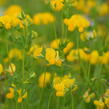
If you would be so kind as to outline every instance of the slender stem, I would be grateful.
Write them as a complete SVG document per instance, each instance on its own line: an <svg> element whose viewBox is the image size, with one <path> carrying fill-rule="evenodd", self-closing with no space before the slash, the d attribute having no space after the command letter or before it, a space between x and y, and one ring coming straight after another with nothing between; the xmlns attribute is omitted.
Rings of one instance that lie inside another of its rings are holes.
<svg viewBox="0 0 109 109"><path fill-rule="evenodd" d="M56 40L58 38L57 31L57 27L56 26L57 22L56 21L53 23L54 35ZM56 13L54 13L55 15L56 17Z"/></svg>
<svg viewBox="0 0 109 109"><path fill-rule="evenodd" d="M57 38L57 34L56 25L54 23L54 34L56 40Z"/></svg>
<svg viewBox="0 0 109 109"><path fill-rule="evenodd" d="M90 82L90 74L91 64L89 62L88 69L87 77L88 79L88 85Z"/></svg>
<svg viewBox="0 0 109 109"><path fill-rule="evenodd" d="M50 103L53 93L54 92L52 92L49 97L48 102L48 108L46 109L50 109Z"/></svg>
<svg viewBox="0 0 109 109"><path fill-rule="evenodd" d="M7 35L6 47L7 53L8 55L9 49L9 36Z"/></svg>
<svg viewBox="0 0 109 109"><path fill-rule="evenodd" d="M76 40L77 44L77 49L79 49L80 43L80 38L78 34L77 38L77 42Z"/></svg>
<svg viewBox="0 0 109 109"><path fill-rule="evenodd" d="M63 15L63 10L61 13L61 34L63 36L61 36L63 40L65 34L64 33L64 28Z"/></svg>
<svg viewBox="0 0 109 109"><path fill-rule="evenodd" d="M56 101L57 101L56 109L59 109L59 98L58 96Z"/></svg>
<svg viewBox="0 0 109 109"><path fill-rule="evenodd" d="M22 76L24 80L25 67L25 52L27 44L27 37L28 39L27 32L27 27L25 27L24 30L24 40L25 42L24 43L23 54L22 67Z"/></svg>
<svg viewBox="0 0 109 109"><path fill-rule="evenodd" d="M22 67L22 77L24 81L24 77L25 67L25 55L24 54L25 52L23 50L23 54Z"/></svg>
<svg viewBox="0 0 109 109"><path fill-rule="evenodd" d="M72 96L72 105L71 103L72 109L74 109L74 101Z"/></svg>

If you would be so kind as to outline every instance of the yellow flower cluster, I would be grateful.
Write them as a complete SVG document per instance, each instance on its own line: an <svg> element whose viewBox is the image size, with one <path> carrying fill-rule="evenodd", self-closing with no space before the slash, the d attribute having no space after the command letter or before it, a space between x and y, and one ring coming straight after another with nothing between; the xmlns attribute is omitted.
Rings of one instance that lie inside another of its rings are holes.
<svg viewBox="0 0 109 109"><path fill-rule="evenodd" d="M83 49L78 49L80 50L75 49L73 50L71 50L69 54L67 56L67 60L73 62L71 61L75 61L79 59L80 58L82 60L87 61L91 64L99 64L97 63L102 64L108 64L109 62L109 52L105 52L102 56L100 56L97 50L92 51L90 54L85 52Z"/></svg>
<svg viewBox="0 0 109 109"><path fill-rule="evenodd" d="M104 109L106 108L104 107L109 108L109 89L107 89L103 96L103 97L98 100L95 100L94 103L96 107L96 109Z"/></svg>
<svg viewBox="0 0 109 109"><path fill-rule="evenodd" d="M64 5L64 0L51 0L50 2L51 6L55 11L59 11L63 9Z"/></svg>
<svg viewBox="0 0 109 109"><path fill-rule="evenodd" d="M107 28L105 25L101 24L97 26L97 35L101 37L106 37L108 34L108 32L106 28Z"/></svg>
<svg viewBox="0 0 109 109"><path fill-rule="evenodd" d="M75 61L79 59L79 58L86 61L88 60L89 56L83 49L78 49L80 50L76 49L73 49L75 50L71 50L69 54L68 54L66 58L68 59L66 60L73 62L71 61Z"/></svg>
<svg viewBox="0 0 109 109"><path fill-rule="evenodd" d="M32 19L29 17L31 16L25 15L24 14L25 18L22 18L22 13L21 15L22 10L21 7L17 6L18 5L14 5L10 7L4 12L4 16L0 16L0 27L5 27L7 29L11 29L11 28L19 26L20 28L24 28L24 26L26 26L30 23L32 23Z"/></svg>
<svg viewBox="0 0 109 109"><path fill-rule="evenodd" d="M35 44L31 47L28 53L28 55L32 55L34 58L38 58L40 56L43 58L45 55L45 58L48 63L48 65L54 65L61 66L63 61L64 60L60 58L60 54L59 49L58 51L60 44L61 46L61 40L59 39L55 39L57 40L53 40L50 45L52 47L48 48L45 48L45 50L43 49L44 48L38 45L35 45ZM68 54L73 47L74 45L74 43L70 41L66 41L65 46L62 50L62 51L64 54Z"/></svg>
<svg viewBox="0 0 109 109"><path fill-rule="evenodd" d="M20 50L16 48L14 49L13 49L9 51L9 56L8 54L9 59L11 59L15 57L19 58L17 59L22 59L23 58L21 50Z"/></svg>
<svg viewBox="0 0 109 109"><path fill-rule="evenodd" d="M95 93L90 93L90 89L89 89L84 93L83 98L86 103L89 103L91 100L92 99L95 97Z"/></svg>
<svg viewBox="0 0 109 109"><path fill-rule="evenodd" d="M4 13L5 15L17 17L21 14L22 10L20 6L16 5L13 5L9 7Z"/></svg>
<svg viewBox="0 0 109 109"><path fill-rule="evenodd" d="M107 108L109 108L109 89L107 89L104 95L104 101Z"/></svg>
<svg viewBox="0 0 109 109"><path fill-rule="evenodd" d="M53 86L56 91L56 96L64 96L66 92L70 89L72 89L72 87L73 87L75 83L75 79L73 79L68 75L63 76L65 77L60 77L58 76L54 77Z"/></svg>
<svg viewBox="0 0 109 109"><path fill-rule="evenodd" d="M46 24L51 23L55 21L55 17L50 13L46 12L44 13L39 13L35 15L34 15L33 19L33 23L37 25L44 24Z"/></svg>
<svg viewBox="0 0 109 109"><path fill-rule="evenodd" d="M84 0L74 0L72 4L73 6L74 7L78 10L80 10L87 14L91 11L92 8L96 6L96 4L95 0L86 0L88 1Z"/></svg>
<svg viewBox="0 0 109 109"><path fill-rule="evenodd" d="M96 36L97 36L95 31L91 31L93 32L85 32L81 33L80 38L82 41L86 41L87 40L96 38Z"/></svg>
<svg viewBox="0 0 109 109"><path fill-rule="evenodd" d="M18 99L18 103L20 103L24 100L23 99L27 98L28 95L26 91L22 96L22 89L18 89L17 92L19 96Z"/></svg>
<svg viewBox="0 0 109 109"><path fill-rule="evenodd" d="M104 3L102 4L99 6L98 6L97 10L98 8L98 12L100 16L105 16L109 14L109 4L108 3Z"/></svg>
<svg viewBox="0 0 109 109"><path fill-rule="evenodd" d="M18 103L20 103L24 100L23 99L27 98L27 92L22 92L22 89L18 89L17 91L18 95L18 101L17 99ZM11 85L15 87L13 87L9 88L9 92L6 94L6 98L11 99L13 99L15 95L15 90L16 86L13 84Z"/></svg>
<svg viewBox="0 0 109 109"><path fill-rule="evenodd" d="M64 54L66 54L74 47L74 43L68 40L64 40L64 41L60 39L57 39L53 40L50 44L51 48L56 49L58 49L60 45L64 42L65 43L67 43L64 49L63 50Z"/></svg>
<svg viewBox="0 0 109 109"><path fill-rule="evenodd" d="M22 51L16 48L12 49L11 49L8 54L8 58L7 56L6 61L8 61L14 58L21 59L23 58Z"/></svg>
<svg viewBox="0 0 109 109"><path fill-rule="evenodd" d="M14 98L14 88L9 88L9 93L7 93L6 98L10 99Z"/></svg>
<svg viewBox="0 0 109 109"><path fill-rule="evenodd" d="M88 19L81 15L77 14L75 15L74 15L69 19L65 18L64 21L64 23L68 26L68 30L70 31L74 31L77 27L79 31L79 32L83 32L85 28L90 26L90 23Z"/></svg>
<svg viewBox="0 0 109 109"><path fill-rule="evenodd" d="M94 103L96 107L96 109L104 109L105 104L104 103L102 100L95 100Z"/></svg>
<svg viewBox="0 0 109 109"><path fill-rule="evenodd" d="M69 43L69 41L64 45L66 45L61 51L61 52L58 50L60 45L61 45L61 40L59 39L55 39L57 40L53 40L50 45L52 47L48 48L45 48L45 52L41 51L43 50L42 47L38 46L39 45L34 45L30 48L29 53L30 55L31 53L33 57L36 58L40 56L42 56L42 59L44 56L44 58L48 63L48 65L53 65L62 66L62 64L65 60L66 58L67 60L67 61L71 62L78 61L80 59L84 61L86 61L90 63L91 64L109 64L109 53L108 51L103 53L101 56L97 50L95 50L91 51L87 48L72 49L74 45L74 43L70 41ZM10 57L14 57L15 55L15 53L8 53L11 54L9 55L14 54L14 56L10 56ZM64 56L66 57L62 57L62 53L66 54ZM20 57L21 57L21 56L17 56ZM20 53L18 54L20 55Z"/></svg>
<svg viewBox="0 0 109 109"><path fill-rule="evenodd" d="M44 72L46 73L42 73L39 78L39 87L43 88L49 83L51 78L51 74L48 72Z"/></svg>
<svg viewBox="0 0 109 109"><path fill-rule="evenodd" d="M20 20L16 17L12 16L4 15L6 16L1 16L0 19L0 27L4 26L6 29L9 29L13 27L20 26L21 24Z"/></svg>
<svg viewBox="0 0 109 109"><path fill-rule="evenodd" d="M19 16L22 11L21 7L16 5L14 5L10 6L4 13L4 16L2 16L0 17L0 21L1 25L0 26L4 25L3 26L7 29L10 29L12 27L21 26L21 22L20 21L17 17Z"/></svg>

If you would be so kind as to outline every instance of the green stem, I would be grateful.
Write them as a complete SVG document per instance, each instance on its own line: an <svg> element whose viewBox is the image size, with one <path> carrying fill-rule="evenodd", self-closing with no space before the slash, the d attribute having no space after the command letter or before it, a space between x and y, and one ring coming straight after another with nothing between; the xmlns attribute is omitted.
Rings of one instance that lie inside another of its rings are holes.
<svg viewBox="0 0 109 109"><path fill-rule="evenodd" d="M24 43L23 54L22 67L22 75L24 81L24 79L25 67L25 54L27 43L27 37L28 39L27 32L27 27L25 27L24 30Z"/></svg>
<svg viewBox="0 0 109 109"><path fill-rule="evenodd" d="M61 32L62 37L61 35L62 39L66 38L64 37L65 33L64 35L64 29L63 16L63 10L61 13L61 27L62 31L61 29L62 34Z"/></svg>
<svg viewBox="0 0 109 109"><path fill-rule="evenodd" d="M80 43L80 38L78 34L77 38L76 43L77 41L77 49L79 49Z"/></svg>
<svg viewBox="0 0 109 109"><path fill-rule="evenodd" d="M90 74L91 64L89 62L88 69L87 77L88 79L88 86L90 82Z"/></svg>
<svg viewBox="0 0 109 109"><path fill-rule="evenodd" d="M56 103L57 101L56 105L56 109L59 109L59 97L57 97Z"/></svg>
<svg viewBox="0 0 109 109"><path fill-rule="evenodd" d="M55 39L57 39L57 34L56 25L54 23L54 31Z"/></svg>
<svg viewBox="0 0 109 109"><path fill-rule="evenodd" d="M6 47L7 53L8 55L9 49L9 36L7 35Z"/></svg>
<svg viewBox="0 0 109 109"><path fill-rule="evenodd" d="M48 108L46 109L50 109L50 103L53 93L54 92L52 92L49 97L48 102Z"/></svg>
<svg viewBox="0 0 109 109"><path fill-rule="evenodd" d="M72 96L72 105L71 103L72 109L74 109L74 101Z"/></svg>

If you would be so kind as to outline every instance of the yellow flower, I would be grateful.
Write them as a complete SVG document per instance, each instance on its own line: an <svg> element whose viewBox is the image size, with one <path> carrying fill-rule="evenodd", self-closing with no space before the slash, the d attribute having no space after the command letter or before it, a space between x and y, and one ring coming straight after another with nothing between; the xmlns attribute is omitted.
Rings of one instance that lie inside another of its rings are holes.
<svg viewBox="0 0 109 109"><path fill-rule="evenodd" d="M109 52L107 52L102 55L104 56L100 56L100 63L103 64L108 64L109 62Z"/></svg>
<svg viewBox="0 0 109 109"><path fill-rule="evenodd" d="M109 5L106 3L103 4L98 7L98 11L100 16L104 16L108 14L109 12Z"/></svg>
<svg viewBox="0 0 109 109"><path fill-rule="evenodd" d="M56 83L55 85L54 83L54 88L56 91L56 96L64 96L65 92L65 90L64 92L65 88L64 84L60 83Z"/></svg>
<svg viewBox="0 0 109 109"><path fill-rule="evenodd" d="M55 39L57 40L53 40L50 45L52 49L53 48L55 49L59 48L60 43L60 39Z"/></svg>
<svg viewBox="0 0 109 109"><path fill-rule="evenodd" d="M59 66L63 65L62 64L62 60L58 58L56 61L56 65Z"/></svg>
<svg viewBox="0 0 109 109"><path fill-rule="evenodd" d="M69 75L67 75L63 77L62 85L63 83L65 87L68 88L69 88L74 85L75 81L75 79L71 79Z"/></svg>
<svg viewBox="0 0 109 109"><path fill-rule="evenodd" d="M51 77L51 74L48 72L41 74L39 78L39 86L42 88L46 86L50 81Z"/></svg>
<svg viewBox="0 0 109 109"><path fill-rule="evenodd" d="M30 49L28 54L32 54L34 58L39 57L37 56L41 56L41 55L43 48L37 45L33 45Z"/></svg>
<svg viewBox="0 0 109 109"><path fill-rule="evenodd" d="M77 0L79 1L75 0L74 0L72 4L72 6L76 8L77 10L81 10L82 11L86 14L88 14L91 10L92 8L96 6L96 4L95 0L86 0L88 1L84 0Z"/></svg>
<svg viewBox="0 0 109 109"><path fill-rule="evenodd" d="M37 25L46 24L51 23L55 21L55 17L50 13L47 12L43 13L39 13L35 15L34 15L33 19L33 23Z"/></svg>
<svg viewBox="0 0 109 109"><path fill-rule="evenodd" d="M16 17L19 16L22 11L21 7L17 5L13 5L9 7L4 13L6 15L12 16Z"/></svg>
<svg viewBox="0 0 109 109"><path fill-rule="evenodd" d="M53 48L46 48L46 56L45 57L47 61L48 61L50 65L57 64L55 65L61 66L62 62L62 61L59 56L59 52L54 50Z"/></svg>
<svg viewBox="0 0 109 109"><path fill-rule="evenodd" d="M67 60L72 62L77 60L80 59L86 61L87 61L91 58L89 58L89 54L86 53L84 49L74 49L76 50L71 50L69 54L68 54L66 58L67 58Z"/></svg>
<svg viewBox="0 0 109 109"><path fill-rule="evenodd" d="M109 107L109 98L105 98L105 103L107 107L108 109Z"/></svg>
<svg viewBox="0 0 109 109"><path fill-rule="evenodd" d="M46 60L51 64L55 64L56 55L56 51L52 48L47 48L46 51Z"/></svg>
<svg viewBox="0 0 109 109"><path fill-rule="evenodd" d="M15 48L10 50L8 55L9 59L11 59L15 57L19 59L22 59L23 58L22 53L19 49Z"/></svg>
<svg viewBox="0 0 109 109"><path fill-rule="evenodd" d="M65 94L65 92L63 91L57 91L56 94L56 96L64 96Z"/></svg>
<svg viewBox="0 0 109 109"><path fill-rule="evenodd" d="M22 97L18 97L18 103L21 103L23 99Z"/></svg>
<svg viewBox="0 0 109 109"><path fill-rule="evenodd" d="M69 42L65 48L63 50L66 55L72 48L73 48L74 44L73 42Z"/></svg>
<svg viewBox="0 0 109 109"><path fill-rule="evenodd" d="M21 95L22 89L18 89L17 91L19 95Z"/></svg>
<svg viewBox="0 0 109 109"><path fill-rule="evenodd" d="M93 50L89 57L89 62L92 64L97 64L99 61L99 56L98 51L94 50L94 52Z"/></svg>
<svg viewBox="0 0 109 109"><path fill-rule="evenodd" d="M0 16L0 21L1 25L0 26L3 27L3 26L7 29L9 29L13 27L20 26L20 20L16 17L6 15L4 16Z"/></svg>
<svg viewBox="0 0 109 109"><path fill-rule="evenodd" d="M104 105L105 106L103 101L101 100L95 100L94 103L96 107L96 109L104 109Z"/></svg>
<svg viewBox="0 0 109 109"><path fill-rule="evenodd" d="M88 19L83 16L78 14L73 15L70 19L65 18L64 21L64 22L68 27L69 32L70 31L74 31L74 29L78 28L79 32L83 32L85 28L90 26L90 22L87 20Z"/></svg>
<svg viewBox="0 0 109 109"><path fill-rule="evenodd" d="M107 28L105 25L101 24L100 23L97 27L97 35L104 38L106 36L107 36L108 33Z"/></svg>
<svg viewBox="0 0 109 109"><path fill-rule="evenodd" d="M16 68L15 64L11 63L9 65L8 73L9 71L10 75L13 75L16 70Z"/></svg>
<svg viewBox="0 0 109 109"><path fill-rule="evenodd" d="M60 77L56 76L54 77L53 86L56 91L56 96L64 96L65 94L68 90L69 89L74 85L75 81L76 80L69 77L71 76L67 75L63 76L65 77Z"/></svg>
<svg viewBox="0 0 109 109"><path fill-rule="evenodd" d="M104 93L104 97L109 97L109 89L106 89L106 92Z"/></svg>
<svg viewBox="0 0 109 109"><path fill-rule="evenodd" d="M87 104L88 103L91 101L91 99L95 97L95 93L93 93L89 94L89 91L91 90L88 90L84 93L83 98Z"/></svg>
<svg viewBox="0 0 109 109"><path fill-rule="evenodd" d="M26 91L22 97L23 99L27 98L28 94Z"/></svg>
<svg viewBox="0 0 109 109"><path fill-rule="evenodd" d="M52 7L55 11L59 11L63 9L64 5L64 0L51 0L50 3Z"/></svg>
<svg viewBox="0 0 109 109"><path fill-rule="evenodd" d="M6 94L6 98L10 99L14 98L14 88L9 88L9 93Z"/></svg>
<svg viewBox="0 0 109 109"><path fill-rule="evenodd" d="M76 50L71 50L69 54L67 56L67 60L72 62L73 61L77 60L78 58L78 51Z"/></svg>
<svg viewBox="0 0 109 109"><path fill-rule="evenodd" d="M1 26L3 26L7 29L11 29L12 27L16 27L17 26L22 27L23 23L24 25L24 20L22 23L22 20L21 20L17 17L21 14L22 10L20 6L16 5L14 5L10 6L4 13L4 16L1 16L0 19Z"/></svg>
<svg viewBox="0 0 109 109"><path fill-rule="evenodd" d="M83 61L88 61L89 57L89 53L88 55L83 49L80 49L78 50L80 59L85 60Z"/></svg>
<svg viewBox="0 0 109 109"><path fill-rule="evenodd" d="M18 89L17 91L19 96L18 99L18 103L20 103L24 100L23 99L27 98L27 92L25 92L22 96L22 89Z"/></svg>
<svg viewBox="0 0 109 109"><path fill-rule="evenodd" d="M81 33L80 38L82 41L83 41L96 38L96 32L94 31L90 32L85 32Z"/></svg>
<svg viewBox="0 0 109 109"><path fill-rule="evenodd" d="M0 64L0 73L3 72L3 66L4 65Z"/></svg>

